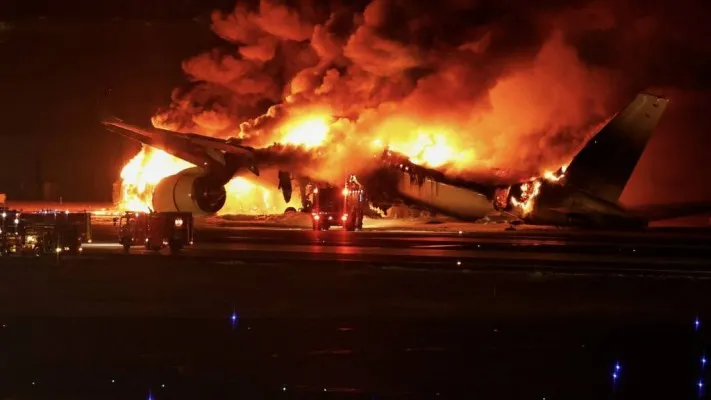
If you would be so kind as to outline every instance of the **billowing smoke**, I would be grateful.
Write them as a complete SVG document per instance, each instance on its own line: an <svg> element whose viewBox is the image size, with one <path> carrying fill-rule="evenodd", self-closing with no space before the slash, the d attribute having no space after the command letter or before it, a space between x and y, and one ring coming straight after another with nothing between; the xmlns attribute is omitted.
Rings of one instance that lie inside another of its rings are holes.
<svg viewBox="0 0 711 400"><path fill-rule="evenodd" d="M212 29L228 44L185 61L183 67L193 84L174 92L172 105L154 117L155 126L222 137L236 136L253 146L269 145L282 139L283 128L296 116L316 110L329 115L329 134L315 155L294 154L295 160L308 161L305 167L325 179L337 179L366 165L374 153L373 143L408 153L408 146L419 143L423 149L423 160L442 158L436 166L456 174L474 174L490 168L512 169L529 176L567 162L591 131L635 91L659 82L643 69L656 60L652 39L657 38L657 15L644 14L644 9L611 2L581 2L562 5L555 2L498 2L455 0L416 2L409 0L375 0L351 7L336 2L261 0L254 8L241 1L231 12L216 11L212 16ZM650 7L646 12L659 14L667 11Z"/></svg>

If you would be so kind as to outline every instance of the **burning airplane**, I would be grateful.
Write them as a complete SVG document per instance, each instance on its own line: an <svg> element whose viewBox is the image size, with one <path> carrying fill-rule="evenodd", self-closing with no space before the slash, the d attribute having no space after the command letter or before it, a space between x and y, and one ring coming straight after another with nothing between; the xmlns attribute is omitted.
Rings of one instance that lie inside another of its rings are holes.
<svg viewBox="0 0 711 400"><path fill-rule="evenodd" d="M614 113L609 100L622 97L610 83L615 73L585 63L566 37L567 30L586 29L549 10L509 9L510 18L500 18L475 2L446 2L438 5L390 0L375 0L359 6L305 2L284 3L272 0L260 0L256 8L241 2L230 12L216 11L212 16L212 30L229 44L184 61L183 68L192 85L174 91L170 107L160 111L152 118L153 128L140 128L118 120L104 121L105 125L145 145L121 172L123 208L191 211L195 213L275 213L292 206L292 183L308 179L337 184L354 174L365 184L374 204L383 208L399 200L460 218L477 219L496 209L532 224L586 224L637 221L636 214L616 202L666 105L666 99L642 93L590 140L589 132ZM513 179L478 179L502 165L522 172ZM575 149L587 141L587 145L574 157Z"/></svg>
<svg viewBox="0 0 711 400"><path fill-rule="evenodd" d="M409 157L386 149L381 157L373 160L375 165L363 180L372 202L379 207L387 209L390 203L398 200L459 218L471 220L482 218L494 211L502 211L529 224L539 225L612 226L644 226L653 218L666 218L699 212L698 206L657 208L654 217L648 212L654 208L646 207L642 210L628 209L618 203L619 198L668 104L668 100L642 92L594 136L573 159L570 165L532 180L507 186L485 184L450 177L434 169L414 163ZM108 126L135 140L181 159L187 163L181 171L162 179L156 184L152 194L152 209L160 211L187 211L195 213L217 213L224 206L227 195L225 188L238 174L248 171L257 176L264 167L280 170L275 176L286 203L290 201L292 194L292 179L302 179L318 160L318 154L299 147L276 145L260 148L247 147L233 141L210 138L194 134L184 134L154 129L143 129L114 120L103 122ZM294 172L294 166L302 166Z"/></svg>

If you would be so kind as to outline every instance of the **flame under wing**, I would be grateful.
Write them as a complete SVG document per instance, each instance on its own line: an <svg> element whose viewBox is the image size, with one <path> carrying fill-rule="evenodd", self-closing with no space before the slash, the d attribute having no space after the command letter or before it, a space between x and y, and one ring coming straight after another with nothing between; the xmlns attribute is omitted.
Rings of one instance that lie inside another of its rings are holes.
<svg viewBox="0 0 711 400"><path fill-rule="evenodd" d="M228 140L215 138L194 134L187 134L172 132L154 128L148 129L129 124L117 119L101 121L109 130L141 143L160 150L191 163L219 177L226 182L233 176L237 169L244 167L248 169L256 175L259 175L254 149L250 147L232 143Z"/></svg>
<svg viewBox="0 0 711 400"><path fill-rule="evenodd" d="M228 140L193 134L178 133L159 129L138 127L116 118L102 121L108 130L143 144L163 151L173 156L186 161L196 166L191 175L200 175L195 180L190 197L194 200L204 198L199 206L212 212L220 208L212 204L224 204L223 197L224 186L237 174L240 169L246 169L259 177L260 173L258 165L269 167L280 164L269 157L269 153L248 146L244 146L229 139ZM289 172L279 171L279 187L286 202L290 201L292 193L292 186Z"/></svg>

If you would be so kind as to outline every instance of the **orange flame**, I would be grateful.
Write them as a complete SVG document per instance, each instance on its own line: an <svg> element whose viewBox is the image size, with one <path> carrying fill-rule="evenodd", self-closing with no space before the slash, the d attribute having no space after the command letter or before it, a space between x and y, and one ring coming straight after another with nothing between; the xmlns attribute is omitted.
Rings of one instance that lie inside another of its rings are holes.
<svg viewBox="0 0 711 400"><path fill-rule="evenodd" d="M173 156L163 151L145 146L123 167L120 175L121 179L121 196L119 204L119 210L142 211L147 212L152 205L152 196L155 186L164 178L191 167L193 164Z"/></svg>
<svg viewBox="0 0 711 400"><path fill-rule="evenodd" d="M545 171L542 177L547 181L552 182L560 182L565 176L565 172L567 168L567 165L563 165L559 170L555 172L551 171Z"/></svg>
<svg viewBox="0 0 711 400"><path fill-rule="evenodd" d="M531 183L526 183L522 184L521 189L522 193L520 199L512 198L511 201L513 206L519 208L524 216L530 214L534 207L536 197L537 197L540 191L541 184L541 180L536 180Z"/></svg>
<svg viewBox="0 0 711 400"><path fill-rule="evenodd" d="M180 172L195 165L160 150L146 146L143 146L136 156L129 160L120 173L121 181L121 190L118 209L122 211L137 211L148 212L152 206L152 197L155 187L162 179ZM282 213L289 205L284 202L280 192L274 187L267 187L245 177L235 177L226 184L227 200L220 214L247 214L256 215ZM326 117L318 115L303 117L287 125L282 129L283 135L281 142L302 145L308 148L322 144L326 139L329 128Z"/></svg>
<svg viewBox="0 0 711 400"><path fill-rule="evenodd" d="M275 187L270 187L260 184L254 180L246 177L236 177L231 180L225 186L227 193L227 199L224 207L220 210L219 215L237 214L250 215L259 215L278 214L283 213L290 203L296 203L294 199L289 203L284 202L281 192Z"/></svg>
<svg viewBox="0 0 711 400"><path fill-rule="evenodd" d="M382 150L386 148L407 156L413 163L434 168L441 167L448 164L461 169L475 161L474 150L470 149L463 150L459 145L455 135L445 129L421 130L409 132L397 129L385 139L378 137L371 142L373 147Z"/></svg>
<svg viewBox="0 0 711 400"><path fill-rule="evenodd" d="M282 135L278 142L286 144L302 145L307 148L311 148L321 146L327 140L330 128L328 115L307 115L288 122L281 128Z"/></svg>
<svg viewBox="0 0 711 400"><path fill-rule="evenodd" d="M432 167L447 165L463 167L474 160L474 153L472 149L462 150L453 132L440 128L421 128L408 121L395 119L387 122L373 133L362 133L351 136L358 138L356 141L342 143L346 148L353 149L358 148L358 139L379 136L371 141L371 150L375 155L387 147L411 158L412 162ZM152 203L152 192L161 179L193 166L192 164L159 150L144 146L138 154L127 163L121 172L122 185L119 206L120 210L148 211ZM271 136L274 142L289 144L300 145L308 149L332 145L334 139L331 135L332 131L340 127L335 119L322 109L312 109L311 112L303 112L295 114L275 128ZM236 177L226 185L228 199L221 213L260 214L282 212L286 206L275 188L268 188L252 180Z"/></svg>
<svg viewBox="0 0 711 400"><path fill-rule="evenodd" d="M121 172L121 196L118 208L122 211L137 211L148 212L152 206L152 194L157 184L163 179L193 166L192 164L159 150L144 146L124 167ZM280 192L275 188L268 188L246 178L242 177L235 177L225 185L227 193L227 200L220 214L248 214L253 215L270 214L283 212L287 206L284 202Z"/></svg>
<svg viewBox="0 0 711 400"><path fill-rule="evenodd" d="M556 183L560 184L565 175L567 165L563 165L557 172L549 171L545 171L542 176L531 181L521 185L521 195L519 199L511 198L512 205L520 210L523 216L529 215L534 209L536 199L540 193L540 189L544 180L552 183Z"/></svg>
<svg viewBox="0 0 711 400"><path fill-rule="evenodd" d="M405 119L390 119L375 127L372 131L338 136L343 142L337 144L346 151L361 151L360 144L370 142L370 151L375 155L387 148L409 157L412 162L434 168L443 167L463 169L477 162L473 149L464 147L458 136L452 131L443 127L424 126ZM194 165L159 150L144 146L138 154L128 162L121 172L122 181L120 207L123 210L148 211L152 203L152 192L160 180ZM336 146L334 133L343 129L344 124L321 109L311 109L311 112L300 112L275 127L271 135L274 142L299 145L309 148ZM260 214L281 213L287 207L277 188L264 186L255 179L236 177L225 186L228 198L221 214ZM519 199L513 199L515 205L527 215L532 209L542 181L558 182L563 178L565 166L557 172L547 171L527 187L528 192Z"/></svg>

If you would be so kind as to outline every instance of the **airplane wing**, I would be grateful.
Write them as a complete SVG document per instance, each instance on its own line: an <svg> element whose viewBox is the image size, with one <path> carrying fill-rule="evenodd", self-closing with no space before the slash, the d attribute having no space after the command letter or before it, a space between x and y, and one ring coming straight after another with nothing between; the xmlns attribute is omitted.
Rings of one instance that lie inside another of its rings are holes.
<svg viewBox="0 0 711 400"><path fill-rule="evenodd" d="M133 140L160 150L191 163L205 170L207 176L215 185L224 185L234 176L239 169L244 168L259 176L260 172L258 167L258 163L270 165L276 164L269 157L265 157L263 152L258 151L251 147L238 144L231 141L194 134L184 134L154 128L148 129L128 124L116 118L101 121L110 131L118 133ZM290 201L293 190L290 173L283 171L279 171L278 179L280 188L286 202Z"/></svg>
<svg viewBox="0 0 711 400"><path fill-rule="evenodd" d="M163 151L200 167L213 171L226 170L223 175L231 175L240 167L246 167L256 175L260 175L256 164L254 148L232 143L226 140L194 134L185 134L152 128L148 129L126 123L117 118L101 121L109 130L136 141Z"/></svg>

